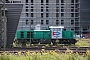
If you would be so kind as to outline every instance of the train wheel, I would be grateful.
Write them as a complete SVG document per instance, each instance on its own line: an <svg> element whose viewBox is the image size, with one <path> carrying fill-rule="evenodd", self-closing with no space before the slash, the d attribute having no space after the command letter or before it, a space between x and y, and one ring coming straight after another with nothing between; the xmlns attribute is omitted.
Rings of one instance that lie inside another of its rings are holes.
<svg viewBox="0 0 90 60"><path fill-rule="evenodd" d="M22 47L25 47L26 45L26 41L24 39L22 42Z"/></svg>

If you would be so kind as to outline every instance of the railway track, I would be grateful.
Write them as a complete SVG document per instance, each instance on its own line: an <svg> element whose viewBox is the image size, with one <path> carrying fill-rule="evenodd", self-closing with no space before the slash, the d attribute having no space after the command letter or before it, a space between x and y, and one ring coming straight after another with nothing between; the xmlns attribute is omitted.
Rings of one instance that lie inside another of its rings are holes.
<svg viewBox="0 0 90 60"><path fill-rule="evenodd" d="M90 50L90 47L17 47L13 48L5 48L6 51L11 51L18 50L16 51L23 50L43 50L41 49L50 50L56 50L54 49L61 50L68 50L66 49L73 50ZM0 51L4 51L4 48L1 48Z"/></svg>
<svg viewBox="0 0 90 60"><path fill-rule="evenodd" d="M74 53L78 52L80 54L85 54L87 50L90 50L90 47L33 47L25 48L27 47L19 48L21 47L18 47L14 48L6 48L5 51L11 53L18 53L20 51L22 53L26 53L28 50L31 54L33 52L37 52L37 53L42 51L46 52L49 51L53 51L63 53L68 53L73 52ZM0 50L0 53L3 53L4 49L2 47Z"/></svg>

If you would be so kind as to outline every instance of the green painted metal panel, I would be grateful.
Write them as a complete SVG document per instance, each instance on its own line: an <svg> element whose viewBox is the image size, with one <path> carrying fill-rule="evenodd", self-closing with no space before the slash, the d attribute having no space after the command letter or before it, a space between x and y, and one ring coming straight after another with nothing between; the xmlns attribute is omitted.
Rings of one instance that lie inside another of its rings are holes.
<svg viewBox="0 0 90 60"><path fill-rule="evenodd" d="M43 31L34 31L33 39L34 38L35 39L39 39L43 38Z"/></svg>
<svg viewBox="0 0 90 60"><path fill-rule="evenodd" d="M20 30L16 32L16 38L19 39L27 39L27 31L25 30Z"/></svg>
<svg viewBox="0 0 90 60"><path fill-rule="evenodd" d="M27 39L27 31L24 31L24 38Z"/></svg>
<svg viewBox="0 0 90 60"><path fill-rule="evenodd" d="M66 30L67 31L62 31L62 38L67 39L74 38L74 31Z"/></svg>
<svg viewBox="0 0 90 60"><path fill-rule="evenodd" d="M43 38L47 39L51 39L51 31L44 31L43 34Z"/></svg>
<svg viewBox="0 0 90 60"><path fill-rule="evenodd" d="M25 39L31 39L29 38L34 39L51 39L51 31L49 30L37 30L39 31L35 30L30 30L32 31L24 30L19 30L21 31L17 31L16 36L17 39L22 39L20 40ZM30 38L30 34L31 32L31 36Z"/></svg>
<svg viewBox="0 0 90 60"><path fill-rule="evenodd" d="M50 39L51 37L51 31L49 30L41 30L37 31L35 31L34 30L33 39Z"/></svg>
<svg viewBox="0 0 90 60"><path fill-rule="evenodd" d="M34 38L33 37L33 30L29 31L26 31L26 39Z"/></svg>
<svg viewBox="0 0 90 60"><path fill-rule="evenodd" d="M25 31L23 30L21 31L20 32L20 39L25 39Z"/></svg>
<svg viewBox="0 0 90 60"><path fill-rule="evenodd" d="M17 31L16 34L16 39L20 39L20 31Z"/></svg>

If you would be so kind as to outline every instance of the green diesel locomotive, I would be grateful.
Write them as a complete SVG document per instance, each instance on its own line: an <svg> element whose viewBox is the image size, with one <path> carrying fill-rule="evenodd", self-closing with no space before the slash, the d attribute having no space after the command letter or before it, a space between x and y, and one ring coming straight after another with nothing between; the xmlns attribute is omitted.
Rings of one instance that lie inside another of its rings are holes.
<svg viewBox="0 0 90 60"><path fill-rule="evenodd" d="M51 43L55 44L56 42L57 39L58 41L58 43L61 44L75 44L76 42L76 40L74 36L74 31L70 30L63 30L63 27L59 26L50 26L48 30L18 30L16 33L16 40L23 42L21 43L29 42L33 44L39 44L37 43L46 44L53 42Z"/></svg>

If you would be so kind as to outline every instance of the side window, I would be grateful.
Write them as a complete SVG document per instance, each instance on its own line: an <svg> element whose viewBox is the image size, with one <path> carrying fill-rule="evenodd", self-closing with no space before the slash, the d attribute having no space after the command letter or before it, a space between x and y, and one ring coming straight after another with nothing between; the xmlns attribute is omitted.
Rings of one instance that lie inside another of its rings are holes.
<svg viewBox="0 0 90 60"><path fill-rule="evenodd" d="M24 32L21 32L21 38L24 38Z"/></svg>
<svg viewBox="0 0 90 60"><path fill-rule="evenodd" d="M30 32L27 32L27 38L30 38Z"/></svg>

